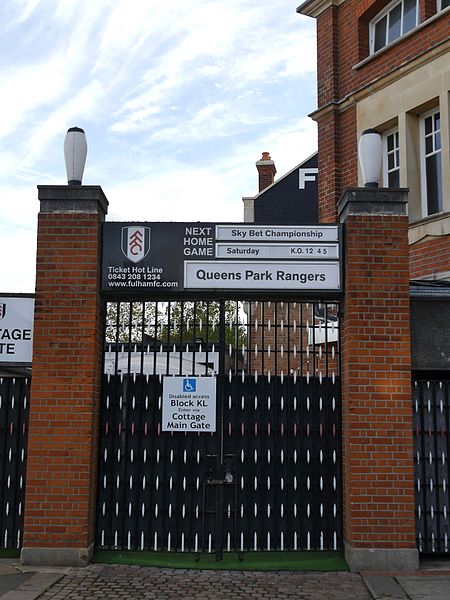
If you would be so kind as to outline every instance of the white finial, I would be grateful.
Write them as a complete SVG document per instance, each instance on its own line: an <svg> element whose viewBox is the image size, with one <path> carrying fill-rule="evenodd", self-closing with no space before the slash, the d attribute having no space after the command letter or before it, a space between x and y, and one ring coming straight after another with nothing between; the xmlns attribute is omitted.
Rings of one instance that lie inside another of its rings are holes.
<svg viewBox="0 0 450 600"><path fill-rule="evenodd" d="M87 154L87 143L85 133L83 129L76 127L68 128L64 143L64 153L68 185L81 185Z"/></svg>

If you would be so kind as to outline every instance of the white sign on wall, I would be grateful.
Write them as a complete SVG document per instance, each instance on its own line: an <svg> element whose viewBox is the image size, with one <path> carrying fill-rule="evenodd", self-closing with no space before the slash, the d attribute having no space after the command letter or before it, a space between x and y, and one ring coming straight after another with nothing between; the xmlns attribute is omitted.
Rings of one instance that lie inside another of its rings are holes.
<svg viewBox="0 0 450 600"><path fill-rule="evenodd" d="M189 376L178 376L176 377L164 377L163 382L162 407L162 431L214 432L216 428L216 376L205 377Z"/></svg>
<svg viewBox="0 0 450 600"><path fill-rule="evenodd" d="M0 296L0 363L32 363L32 348L34 305L34 298L13 296Z"/></svg>
<svg viewBox="0 0 450 600"><path fill-rule="evenodd" d="M310 262L306 263L278 262L234 262L217 261L213 262L187 261L185 265L184 285L186 289L192 288L199 289L212 289L222 287L229 289L248 289L252 287L269 290L300 290L304 289L313 290L340 289L340 271L338 262Z"/></svg>

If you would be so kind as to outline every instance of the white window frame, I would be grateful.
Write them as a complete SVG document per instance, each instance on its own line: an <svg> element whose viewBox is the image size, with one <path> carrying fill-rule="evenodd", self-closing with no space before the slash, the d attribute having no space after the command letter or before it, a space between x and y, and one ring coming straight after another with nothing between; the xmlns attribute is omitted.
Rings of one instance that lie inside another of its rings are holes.
<svg viewBox="0 0 450 600"><path fill-rule="evenodd" d="M444 7L442 7L442 0L437 0L437 12L440 12L441 10L445 10L445 8L449 8L450 7L450 3L448 6Z"/></svg>
<svg viewBox="0 0 450 600"><path fill-rule="evenodd" d="M377 14L375 18L370 21L369 26L369 40L370 54L375 53L375 32L377 23L380 21L393 10L396 6L401 4L402 8L401 15L401 32L399 37L389 43L386 36L386 44L377 50L377 52L385 48L390 44L399 39L404 35L403 30L403 23L404 21L403 16L404 0L394 0L386 6L381 12ZM419 0L416 0L416 14L415 27L418 27L420 6ZM387 29L387 33L389 28L389 18L388 16Z"/></svg>
<svg viewBox="0 0 450 600"><path fill-rule="evenodd" d="M316 325L316 323L308 328L308 345L311 346L315 345L315 346L327 344L337 343L339 336L339 322L335 321L328 323L324 323L319 321Z"/></svg>
<svg viewBox="0 0 450 600"><path fill-rule="evenodd" d="M400 148L399 131L398 127L382 133L383 153L383 163L382 167L383 179L383 187L389 187L389 179L388 177L389 173L397 169L399 173L399 181L400 179L400 159L399 152ZM396 147L394 144L394 161L396 164L394 169L389 170L388 153L388 137L392 135L397 135L398 140L398 144Z"/></svg>
<svg viewBox="0 0 450 600"><path fill-rule="evenodd" d="M441 205L438 211L433 213L428 212L427 182L426 175L426 157L439 154L441 162L441 174L442 172L442 140L439 150L434 149L431 153L426 154L425 135L425 120L429 117L441 112L439 107L435 107L435 108L421 115L420 116L420 157L421 179L421 201L422 215L424 218L438 214L444 209ZM431 135L435 136L438 131L442 134L442 129L435 130L433 125L433 130ZM441 188L441 198L443 202L443 189ZM442 127L442 120L441 122L441 129ZM442 187L442 179L441 181L441 185Z"/></svg>

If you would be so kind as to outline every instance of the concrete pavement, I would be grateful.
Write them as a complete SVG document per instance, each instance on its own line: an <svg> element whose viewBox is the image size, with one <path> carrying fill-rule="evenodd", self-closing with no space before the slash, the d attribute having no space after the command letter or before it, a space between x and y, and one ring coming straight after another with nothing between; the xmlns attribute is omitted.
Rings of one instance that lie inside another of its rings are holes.
<svg viewBox="0 0 450 600"><path fill-rule="evenodd" d="M19 559L0 559L0 596L1 600L37 600L41 595L45 591L65 575L69 573L70 568L64 567L28 567L20 564Z"/></svg>
<svg viewBox="0 0 450 600"><path fill-rule="evenodd" d="M7 600L167 600L342 600L450 600L450 560L434 563L422 563L420 571L392 573L368 573L357 574L345 572L331 573L309 572L273 572L190 570L114 565L92 565L82 568L44 567L28 567L21 565L17 559L0 559L0 600Z"/></svg>

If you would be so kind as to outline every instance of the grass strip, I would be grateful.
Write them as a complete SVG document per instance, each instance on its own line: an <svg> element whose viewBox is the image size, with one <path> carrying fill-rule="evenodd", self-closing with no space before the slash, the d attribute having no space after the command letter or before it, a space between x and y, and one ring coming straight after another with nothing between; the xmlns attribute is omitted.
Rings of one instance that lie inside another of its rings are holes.
<svg viewBox="0 0 450 600"><path fill-rule="evenodd" d="M269 571L344 571L348 570L348 565L340 552L245 552L240 557L238 553L224 552L222 561L215 561L215 554L203 553L197 554L189 553L106 550L98 550L92 562L106 564L121 564L180 569L242 570Z"/></svg>
<svg viewBox="0 0 450 600"><path fill-rule="evenodd" d="M20 558L20 550L18 549L0 549L0 558Z"/></svg>

